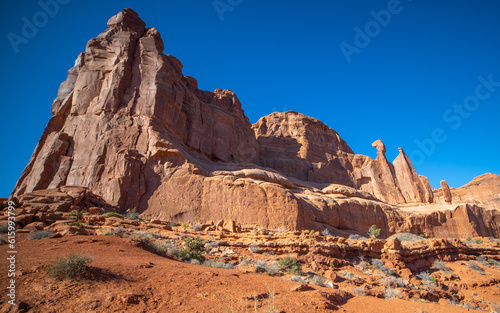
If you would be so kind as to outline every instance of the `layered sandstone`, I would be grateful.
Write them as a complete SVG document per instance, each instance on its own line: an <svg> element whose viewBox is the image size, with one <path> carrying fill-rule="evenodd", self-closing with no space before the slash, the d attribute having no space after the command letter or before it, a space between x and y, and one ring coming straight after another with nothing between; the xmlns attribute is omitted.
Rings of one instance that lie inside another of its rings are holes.
<svg viewBox="0 0 500 313"><path fill-rule="evenodd" d="M217 89L213 92L199 90L196 79L182 75L182 65L175 57L163 53L164 45L158 30L148 28L133 10L127 9L108 20L108 29L87 43L85 52L80 54L66 81L62 83L52 107L53 115L13 193L16 197L36 191L81 185L122 211L136 207L145 217L177 221L193 221L234 220L243 225L257 225L270 228L305 229L328 229L344 236L353 231L365 233L373 223L380 227L384 236L403 231L426 234L430 236L499 235L499 214L486 212L478 206L461 206L451 213L421 215L402 211L395 205L409 203L433 203L434 195L426 178L417 174L403 150L392 164L386 159L384 143L377 141L373 144L378 150L376 159L354 153L338 133L318 120L296 112L274 113L264 117L252 126L242 110L240 101L232 91ZM471 218L478 219L474 226L462 228Z"/></svg>

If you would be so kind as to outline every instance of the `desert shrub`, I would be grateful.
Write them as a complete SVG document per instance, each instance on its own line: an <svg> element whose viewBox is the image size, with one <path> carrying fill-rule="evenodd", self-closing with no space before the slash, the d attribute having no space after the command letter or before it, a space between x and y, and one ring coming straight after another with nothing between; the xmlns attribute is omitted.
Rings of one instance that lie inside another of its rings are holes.
<svg viewBox="0 0 500 313"><path fill-rule="evenodd" d="M2 245L7 244L7 240L5 238L1 237L0 238L0 245Z"/></svg>
<svg viewBox="0 0 500 313"><path fill-rule="evenodd" d="M286 233L290 231L291 230L280 228L273 231L276 233Z"/></svg>
<svg viewBox="0 0 500 313"><path fill-rule="evenodd" d="M400 290L391 288L390 287L386 289L384 293L384 297L385 299L400 298L402 297L402 293Z"/></svg>
<svg viewBox="0 0 500 313"><path fill-rule="evenodd" d="M238 267L248 266L255 263L255 260L251 258L243 258L238 265Z"/></svg>
<svg viewBox="0 0 500 313"><path fill-rule="evenodd" d="M208 267L217 268L223 268L224 264L224 262L213 260L205 260L201 265Z"/></svg>
<svg viewBox="0 0 500 313"><path fill-rule="evenodd" d="M476 260L484 266L489 267L489 263L488 263L486 258L482 256L478 256L477 255Z"/></svg>
<svg viewBox="0 0 500 313"><path fill-rule="evenodd" d="M418 235L418 236L424 239L427 239L425 235L423 234L422 234Z"/></svg>
<svg viewBox="0 0 500 313"><path fill-rule="evenodd" d="M348 238L348 239L359 240L368 240L368 238L357 234L351 234Z"/></svg>
<svg viewBox="0 0 500 313"><path fill-rule="evenodd" d="M279 261L279 267L283 270L285 270L289 272L290 273L301 273L301 265L296 258L286 257Z"/></svg>
<svg viewBox="0 0 500 313"><path fill-rule="evenodd" d="M48 275L59 280L66 279L66 278L71 279L80 277L84 275L89 270L89 265L92 261L92 257L72 253L65 257L58 257L55 262L50 265L48 269Z"/></svg>
<svg viewBox="0 0 500 313"><path fill-rule="evenodd" d="M203 258L202 254L204 251L204 247L205 243L198 237L194 238L185 238L184 241L184 248L179 252L181 260L190 260L195 259L199 261L200 263L203 262Z"/></svg>
<svg viewBox="0 0 500 313"><path fill-rule="evenodd" d="M84 229L87 228L87 227L80 223L76 222L73 222L68 224L69 226L73 226Z"/></svg>
<svg viewBox="0 0 500 313"><path fill-rule="evenodd" d="M373 225L369 228L368 232L370 236L370 237L375 238L379 237L381 233L381 229L376 226L377 225Z"/></svg>
<svg viewBox="0 0 500 313"><path fill-rule="evenodd" d="M31 240L38 240L50 237L54 235L54 234L52 231L48 230L37 230L31 233L30 232L28 239Z"/></svg>
<svg viewBox="0 0 500 313"><path fill-rule="evenodd" d="M365 261L361 261L358 265L358 268L362 271L364 272L365 271L369 269L370 269L370 265L369 263Z"/></svg>
<svg viewBox="0 0 500 313"><path fill-rule="evenodd" d="M225 269L234 269L234 265L233 264L228 262L229 263L225 263L222 268Z"/></svg>
<svg viewBox="0 0 500 313"><path fill-rule="evenodd" d="M483 244L483 241L480 239L476 239L475 242L477 244Z"/></svg>
<svg viewBox="0 0 500 313"><path fill-rule="evenodd" d="M362 288L358 288L354 287L352 289L353 292L352 293L357 295L360 296L365 296L365 287L363 286Z"/></svg>
<svg viewBox="0 0 500 313"><path fill-rule="evenodd" d="M468 243L472 243L472 239L469 235L469 237L467 237L466 242Z"/></svg>
<svg viewBox="0 0 500 313"><path fill-rule="evenodd" d="M323 236L329 236L330 234L329 230L326 228L322 230L321 233Z"/></svg>
<svg viewBox="0 0 500 313"><path fill-rule="evenodd" d="M312 275L310 278L310 282L312 282L312 283L323 287L327 287L327 284L328 280L324 277L320 275Z"/></svg>
<svg viewBox="0 0 500 313"><path fill-rule="evenodd" d="M468 266L469 268L474 270L481 274L482 275L484 275L484 271L482 267L481 269L481 266L475 262L474 261L470 261Z"/></svg>
<svg viewBox="0 0 500 313"><path fill-rule="evenodd" d="M439 260L435 260L432 265L441 271L442 271L446 273L450 273L452 272L451 270L443 261Z"/></svg>
<svg viewBox="0 0 500 313"><path fill-rule="evenodd" d="M83 220L83 211L76 210L72 210L69 214L70 218L71 216L75 222L77 222L81 220Z"/></svg>
<svg viewBox="0 0 500 313"><path fill-rule="evenodd" d="M267 262L263 261L257 261L255 262L256 268L257 269L255 269L257 273L262 273L266 272L268 275L273 276L277 273L280 268L278 264L275 262L271 263L273 264L268 264Z"/></svg>
<svg viewBox="0 0 500 313"><path fill-rule="evenodd" d="M255 244L249 244L248 248L249 252L253 253L257 253L259 250L258 246Z"/></svg>
<svg viewBox="0 0 500 313"><path fill-rule="evenodd" d="M395 272L391 269L385 266L383 262L381 260L373 259L372 259L371 263L373 264L371 265L385 274L390 275L395 275Z"/></svg>
<svg viewBox="0 0 500 313"><path fill-rule="evenodd" d="M137 213L137 210L135 206L134 208L125 214L125 217L129 219L136 220L141 220L140 215L141 214Z"/></svg>
<svg viewBox="0 0 500 313"><path fill-rule="evenodd" d="M291 281L297 282L300 283L306 283L306 281L299 276L298 275L294 275L291 277Z"/></svg>
<svg viewBox="0 0 500 313"><path fill-rule="evenodd" d="M487 261L489 264L497 267L500 268L500 262L495 260L496 259L489 258Z"/></svg>
<svg viewBox="0 0 500 313"><path fill-rule="evenodd" d="M391 236L388 238L396 238L400 240L402 242L409 242L425 240L425 235L424 238L423 238L414 234L408 233L399 233Z"/></svg>
<svg viewBox="0 0 500 313"><path fill-rule="evenodd" d="M113 235L120 237L124 237L126 233L125 229L121 226L118 227L113 229L108 229L103 232L103 234L104 236Z"/></svg>
<svg viewBox="0 0 500 313"><path fill-rule="evenodd" d="M123 219L124 217L123 215L115 212L107 212L101 215L107 218L108 217L115 217Z"/></svg>
<svg viewBox="0 0 500 313"><path fill-rule="evenodd" d="M201 228L201 224L197 223L198 224L195 224L189 227L189 228L194 230L197 231L201 231L202 227Z"/></svg>
<svg viewBox="0 0 500 313"><path fill-rule="evenodd" d="M164 243L155 241L160 237L156 234L147 232L138 232L130 235L130 240L136 243L139 247L143 249L161 256L168 256L168 246Z"/></svg>

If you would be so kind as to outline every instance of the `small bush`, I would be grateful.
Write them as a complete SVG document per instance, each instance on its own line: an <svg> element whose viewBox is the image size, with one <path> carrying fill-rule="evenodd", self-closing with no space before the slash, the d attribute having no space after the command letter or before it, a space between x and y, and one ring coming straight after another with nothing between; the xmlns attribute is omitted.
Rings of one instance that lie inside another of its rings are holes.
<svg viewBox="0 0 500 313"><path fill-rule="evenodd" d="M352 234L348 237L348 239L359 240L363 240L361 241L368 240L368 238L357 234Z"/></svg>
<svg viewBox="0 0 500 313"><path fill-rule="evenodd" d="M425 235L423 234L422 234L418 235L418 236L424 239L427 239Z"/></svg>
<svg viewBox="0 0 500 313"><path fill-rule="evenodd" d="M50 265L48 271L49 276L59 280L77 278L83 276L89 270L89 265L92 261L92 257L72 253L65 257L58 257L55 262Z"/></svg>
<svg viewBox="0 0 500 313"><path fill-rule="evenodd" d="M113 235L120 237L125 237L126 233L125 229L121 226L118 227L113 229L108 229L103 232L103 234L104 236Z"/></svg>
<svg viewBox="0 0 500 313"><path fill-rule="evenodd" d="M107 218L110 217L115 217L123 219L124 217L123 215L115 212L108 212L101 215Z"/></svg>
<svg viewBox="0 0 500 313"><path fill-rule="evenodd" d="M475 242L477 244L483 244L483 241L480 239L476 239Z"/></svg>
<svg viewBox="0 0 500 313"><path fill-rule="evenodd" d="M156 239L160 237L157 234L144 232L138 232L129 237L130 239L143 249L161 256L168 256L168 247L165 243L157 242Z"/></svg>
<svg viewBox="0 0 500 313"><path fill-rule="evenodd" d="M451 270L443 261L439 260L435 260L433 263L433 266L437 268L437 269L446 273L450 273L452 272Z"/></svg>
<svg viewBox="0 0 500 313"><path fill-rule="evenodd" d="M291 281L292 281L304 284L305 283L307 282L299 276L298 275L294 275L291 277Z"/></svg>
<svg viewBox="0 0 500 313"><path fill-rule="evenodd" d="M70 218L71 216L75 222L77 222L81 220L83 220L83 211L75 210L74 210L69 213Z"/></svg>
<svg viewBox="0 0 500 313"><path fill-rule="evenodd" d="M484 266L489 267L489 263L488 263L486 258L482 256L478 256L477 255L476 260Z"/></svg>
<svg viewBox="0 0 500 313"><path fill-rule="evenodd" d="M266 272L268 275L273 276L277 273L280 267L279 266L276 262L271 263L273 264L268 264L267 262L263 261L257 261L255 262L256 266L256 269L255 269L257 273L261 273Z"/></svg>
<svg viewBox="0 0 500 313"><path fill-rule="evenodd" d="M400 298L402 297L402 293L401 291L397 289L393 289L389 287L389 288L386 289L384 293L384 297L385 299Z"/></svg>
<svg viewBox="0 0 500 313"><path fill-rule="evenodd" d="M321 233L323 236L329 236L330 234L329 230L326 228L322 230Z"/></svg>
<svg viewBox="0 0 500 313"><path fill-rule="evenodd" d="M74 226L79 228L84 229L87 227L82 224L77 222L73 222L68 224L70 226Z"/></svg>
<svg viewBox="0 0 500 313"><path fill-rule="evenodd" d="M203 262L203 258L202 254L204 251L204 247L205 243L198 237L194 239L192 238L185 238L184 241L184 249L182 249L179 253L182 260L190 260L195 259L199 261L200 263Z"/></svg>
<svg viewBox="0 0 500 313"><path fill-rule="evenodd" d="M192 225L191 227L188 228L195 230L196 231L201 231L202 227L201 228L201 224L197 223L199 224Z"/></svg>
<svg viewBox="0 0 500 313"><path fill-rule="evenodd" d="M370 237L375 238L379 237L381 233L381 229L376 226L377 225L373 225L369 228L368 232L370 236Z"/></svg>
<svg viewBox="0 0 500 313"><path fill-rule="evenodd" d="M409 233L399 233L391 236L388 238L397 238L402 242L409 242L425 240L425 236L423 237L419 236Z"/></svg>
<svg viewBox="0 0 500 313"><path fill-rule="evenodd" d="M328 280L324 277L320 275L313 275L310 277L310 281L314 284L324 287L327 287L327 282Z"/></svg>
<svg viewBox="0 0 500 313"><path fill-rule="evenodd" d="M391 269L385 266L383 262L381 260L373 259L372 258L371 264L372 262L372 266L376 268L385 274L390 275L395 275L395 272Z"/></svg>
<svg viewBox="0 0 500 313"><path fill-rule="evenodd" d="M363 288L358 288L354 287L352 288L353 294L355 294L359 296L365 296L365 288L363 285Z"/></svg>
<svg viewBox="0 0 500 313"><path fill-rule="evenodd" d="M223 268L224 264L225 266L224 262L217 261L213 260L205 260L201 265L206 267L219 268Z"/></svg>
<svg viewBox="0 0 500 313"><path fill-rule="evenodd" d="M500 262L495 260L496 259L489 258L487 261L489 264L497 267L500 268Z"/></svg>
<svg viewBox="0 0 500 313"><path fill-rule="evenodd" d="M125 217L129 219L136 220L141 220L140 215L141 214L137 213L137 210L135 206L134 208L125 214Z"/></svg>
<svg viewBox="0 0 500 313"><path fill-rule="evenodd" d="M257 245L255 244L249 244L248 248L249 252L254 253L260 252L259 251L259 249Z"/></svg>
<svg viewBox="0 0 500 313"><path fill-rule="evenodd" d="M51 237L55 234L51 231L47 230L37 230L31 233L30 232L28 239L31 240L38 240Z"/></svg>
<svg viewBox="0 0 500 313"><path fill-rule="evenodd" d="M286 257L279 261L279 265L282 270L285 270L289 272L290 273L301 273L301 265L296 258Z"/></svg>
<svg viewBox="0 0 500 313"><path fill-rule="evenodd" d="M475 262L474 261L470 261L468 266L469 268L474 270L481 274L482 275L484 275L484 271L482 267L481 269L481 266Z"/></svg>

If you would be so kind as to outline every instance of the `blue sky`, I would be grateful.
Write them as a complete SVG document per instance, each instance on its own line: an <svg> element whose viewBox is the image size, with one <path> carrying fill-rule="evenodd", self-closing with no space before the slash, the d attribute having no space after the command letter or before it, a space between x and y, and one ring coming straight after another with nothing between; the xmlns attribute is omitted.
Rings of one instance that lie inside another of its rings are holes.
<svg viewBox="0 0 500 313"><path fill-rule="evenodd" d="M466 1L462 0L340 1L185 0L171 1L95 1L59 0L58 10L44 15L42 4L57 0L2 2L0 13L1 118L0 197L8 196L30 157L51 115L50 107L60 84L79 53L84 51L86 42L105 30L107 19L125 7L133 8L149 26L159 29L165 43L165 53L175 55L184 65L184 74L197 78L202 90L231 89L238 95L251 122L274 111L294 110L321 120L339 133L356 153L375 157L376 151L370 144L378 138L385 143L389 160L394 160L401 146L413 159L418 173L429 177L433 187L439 187L439 180L446 179L450 186L457 187L486 172L500 173L499 156L500 70L500 2L493 0ZM38 23L36 34L22 32L26 21Z"/></svg>

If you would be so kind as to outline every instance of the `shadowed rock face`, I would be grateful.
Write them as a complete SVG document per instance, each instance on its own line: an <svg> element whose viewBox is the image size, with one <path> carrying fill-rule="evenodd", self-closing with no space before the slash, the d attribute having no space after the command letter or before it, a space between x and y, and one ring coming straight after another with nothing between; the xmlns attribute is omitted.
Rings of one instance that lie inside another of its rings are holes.
<svg viewBox="0 0 500 313"><path fill-rule="evenodd" d="M38 190L59 188L63 186L83 186L109 203L123 210L136 207L144 216L179 221L201 221L229 219L248 225L258 225L269 228L310 229L330 228L342 235L354 230L364 233L373 223L381 227L384 235L412 229L430 234L434 233L417 225L409 214L398 210L394 204L413 203L432 203L434 195L426 178L418 175L402 149L392 165L385 156L385 145L377 140L373 145L378 151L376 160L355 154L339 134L320 121L296 112L274 113L264 117L252 126L242 110L240 101L232 91L217 89L213 92L198 90L196 79L182 75L182 64L173 56L163 54L164 45L160 35L154 28L148 28L133 10L126 9L108 20L108 29L88 42L84 53L80 54L61 86L52 107L53 114L28 164L16 185L13 196L18 196ZM498 218L492 215L487 226L477 224L477 230L490 234L498 230ZM429 217L429 224L445 223L443 216Z"/></svg>

